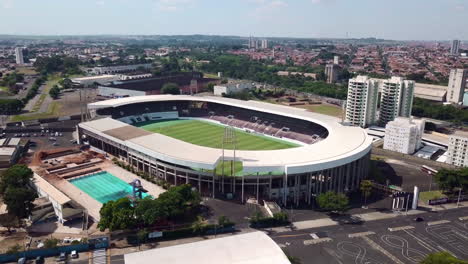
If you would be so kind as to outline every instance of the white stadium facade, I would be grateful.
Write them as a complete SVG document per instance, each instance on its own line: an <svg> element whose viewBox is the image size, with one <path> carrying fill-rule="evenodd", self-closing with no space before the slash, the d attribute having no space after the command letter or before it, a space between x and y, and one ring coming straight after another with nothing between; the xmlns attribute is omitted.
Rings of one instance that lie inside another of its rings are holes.
<svg viewBox="0 0 468 264"><path fill-rule="evenodd" d="M199 190L203 195L219 197L229 194L243 202L249 198L277 200L281 204L304 202L310 203L315 195L328 191L347 192L359 189L359 182L367 176L372 140L362 128L343 125L339 119L291 107L254 101L242 101L228 98L176 95L156 95L152 96L138 96L107 100L89 104L88 109L92 121L78 124L78 131L81 142L115 157L154 177L166 180L172 184L190 184ZM216 168L223 159L222 149L211 148L192 144L160 134L147 131L134 125L140 121L182 119L201 119L211 122L296 143L301 146L287 149L254 151L250 150L224 150L224 160L235 160L243 165L242 174L234 176L220 175L216 172Z"/></svg>

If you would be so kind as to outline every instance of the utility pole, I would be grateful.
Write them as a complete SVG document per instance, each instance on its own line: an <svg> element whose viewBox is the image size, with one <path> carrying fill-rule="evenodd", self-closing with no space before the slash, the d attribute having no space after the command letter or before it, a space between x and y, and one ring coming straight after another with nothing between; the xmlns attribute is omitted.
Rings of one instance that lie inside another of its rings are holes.
<svg viewBox="0 0 468 264"><path fill-rule="evenodd" d="M457 209L459 206L461 195L462 188L460 186L459 191L457 202Z"/></svg>

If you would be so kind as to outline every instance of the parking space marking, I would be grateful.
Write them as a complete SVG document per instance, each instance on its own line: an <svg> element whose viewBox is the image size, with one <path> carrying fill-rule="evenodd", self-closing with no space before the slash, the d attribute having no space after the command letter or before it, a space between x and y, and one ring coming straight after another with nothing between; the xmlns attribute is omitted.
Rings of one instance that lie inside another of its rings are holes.
<svg viewBox="0 0 468 264"><path fill-rule="evenodd" d="M441 240L446 243L452 248L456 250L461 254L467 256L468 254L468 232L461 230L454 226L448 226L446 225L442 226L438 225L436 226L432 226L426 227L426 231L431 235ZM457 256L456 253L452 255Z"/></svg>
<svg viewBox="0 0 468 264"><path fill-rule="evenodd" d="M425 248L430 252L434 252L438 251L437 249L433 247L430 243L430 240L422 236L422 237L417 236L419 235L414 234L414 232L410 232L409 230L404 230L404 232L416 240L418 243L419 244Z"/></svg>
<svg viewBox="0 0 468 264"><path fill-rule="evenodd" d="M389 246L400 250L402 255L408 260L414 263L418 263L422 261L427 255L427 254L423 252L413 248L411 248L408 241L402 237L394 235L385 235L381 236L381 241L385 243L385 244Z"/></svg>
<svg viewBox="0 0 468 264"><path fill-rule="evenodd" d="M371 235L375 234L375 232L369 231L365 232L363 232L348 234L348 237L351 238L361 237L364 236Z"/></svg>
<svg viewBox="0 0 468 264"><path fill-rule="evenodd" d="M367 236L363 236L365 237L362 237L371 247L379 251L389 258L393 261L393 263L401 264L405 264L389 252L380 246ZM358 263L357 261L356 263Z"/></svg>
<svg viewBox="0 0 468 264"><path fill-rule="evenodd" d="M410 229L414 229L414 226L403 226L399 227L389 228L387 229L391 232L406 230Z"/></svg>
<svg viewBox="0 0 468 264"><path fill-rule="evenodd" d="M449 223L451 222L448 220L438 220L440 221L436 221L428 222L427 225L430 226L442 224Z"/></svg>
<svg viewBox="0 0 468 264"><path fill-rule="evenodd" d="M303 242L305 246L318 244L320 243L327 242L331 242L332 240L333 239L326 237L328 238L321 238L317 239L305 240Z"/></svg>

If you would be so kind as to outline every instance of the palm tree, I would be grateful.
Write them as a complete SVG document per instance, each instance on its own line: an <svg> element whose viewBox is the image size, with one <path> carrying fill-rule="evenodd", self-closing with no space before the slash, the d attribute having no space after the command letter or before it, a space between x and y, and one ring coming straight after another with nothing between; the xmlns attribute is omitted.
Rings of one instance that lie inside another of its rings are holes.
<svg viewBox="0 0 468 264"><path fill-rule="evenodd" d="M367 199L371 194L373 186L372 182L369 180L362 180L360 186L360 190L365 199L364 203L365 207L367 203Z"/></svg>

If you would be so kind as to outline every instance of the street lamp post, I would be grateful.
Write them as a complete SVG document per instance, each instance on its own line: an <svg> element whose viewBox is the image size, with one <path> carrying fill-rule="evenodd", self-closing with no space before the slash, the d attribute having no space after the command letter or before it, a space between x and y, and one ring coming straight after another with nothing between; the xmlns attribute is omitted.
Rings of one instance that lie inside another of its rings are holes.
<svg viewBox="0 0 468 264"><path fill-rule="evenodd" d="M461 187L457 189L459 189L459 192L457 202L457 209L459 206L461 195L462 188Z"/></svg>

